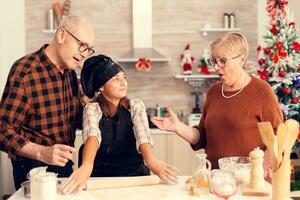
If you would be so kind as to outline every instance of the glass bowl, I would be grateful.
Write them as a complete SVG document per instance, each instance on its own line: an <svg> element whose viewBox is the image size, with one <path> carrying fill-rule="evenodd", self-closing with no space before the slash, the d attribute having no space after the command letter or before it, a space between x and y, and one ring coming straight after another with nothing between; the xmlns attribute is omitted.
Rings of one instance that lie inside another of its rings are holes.
<svg viewBox="0 0 300 200"><path fill-rule="evenodd" d="M241 157L235 156L237 157L225 157L218 160L219 167L220 169L234 172L236 178L239 183L242 183L249 182L250 178L250 171L251 165L250 158L248 157Z"/></svg>

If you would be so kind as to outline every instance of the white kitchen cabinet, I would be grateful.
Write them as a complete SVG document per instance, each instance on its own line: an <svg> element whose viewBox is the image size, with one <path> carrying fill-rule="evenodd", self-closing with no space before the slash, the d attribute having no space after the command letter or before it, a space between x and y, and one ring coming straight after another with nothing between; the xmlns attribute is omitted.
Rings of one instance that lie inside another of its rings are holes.
<svg viewBox="0 0 300 200"><path fill-rule="evenodd" d="M165 132L161 132L161 133L152 134L154 141L155 144L153 149L156 156L163 161L177 168L178 170L178 175L192 175L195 171L198 165L196 156L194 155L198 152L193 151L190 146L189 143L174 133L170 133L166 134Z"/></svg>
<svg viewBox="0 0 300 200"><path fill-rule="evenodd" d="M156 129L151 129L152 136L154 141L154 145L153 150L156 157L161 160L175 167L179 170L178 175L190 175L194 173L197 167L198 163L196 156L195 157L196 152L192 150L189 144L184 140L178 136L174 133L163 131ZM75 142L75 146L77 151L81 145L83 141L81 135L81 131L78 131ZM77 165L78 155L78 151L74 156L74 169L76 169L78 164Z"/></svg>

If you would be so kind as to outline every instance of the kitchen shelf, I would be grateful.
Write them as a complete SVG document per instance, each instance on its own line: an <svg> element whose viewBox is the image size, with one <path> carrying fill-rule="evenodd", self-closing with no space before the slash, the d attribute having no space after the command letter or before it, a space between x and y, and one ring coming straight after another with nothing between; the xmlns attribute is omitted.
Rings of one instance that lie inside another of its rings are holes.
<svg viewBox="0 0 300 200"><path fill-rule="evenodd" d="M240 32L241 30L241 28L204 28L199 32L201 32L203 36L207 36L208 34L208 33L223 32L232 32L230 31L236 32Z"/></svg>
<svg viewBox="0 0 300 200"><path fill-rule="evenodd" d="M206 75L199 74L195 75L175 75L175 78L178 79L182 79L189 84L195 88L199 88L204 84L210 81L219 79L219 76L216 74Z"/></svg>
<svg viewBox="0 0 300 200"><path fill-rule="evenodd" d="M51 30L49 29L45 29L41 31L44 33L51 34L56 32L56 29Z"/></svg>

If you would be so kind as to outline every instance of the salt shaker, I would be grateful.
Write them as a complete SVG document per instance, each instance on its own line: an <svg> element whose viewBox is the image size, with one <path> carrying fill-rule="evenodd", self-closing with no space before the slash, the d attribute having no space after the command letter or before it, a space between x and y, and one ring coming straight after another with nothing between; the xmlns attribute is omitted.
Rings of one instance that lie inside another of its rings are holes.
<svg viewBox="0 0 300 200"><path fill-rule="evenodd" d="M229 14L228 13L224 13L223 18L224 28L229 28L229 22L230 18L229 20Z"/></svg>
<svg viewBox="0 0 300 200"><path fill-rule="evenodd" d="M229 16L230 28L233 28L231 29L235 28L235 14L234 13L230 13Z"/></svg>
<svg viewBox="0 0 300 200"><path fill-rule="evenodd" d="M264 152L257 147L252 151L250 153L251 168L250 173L250 178L249 187L255 189L260 188L264 186L264 175L263 162Z"/></svg>

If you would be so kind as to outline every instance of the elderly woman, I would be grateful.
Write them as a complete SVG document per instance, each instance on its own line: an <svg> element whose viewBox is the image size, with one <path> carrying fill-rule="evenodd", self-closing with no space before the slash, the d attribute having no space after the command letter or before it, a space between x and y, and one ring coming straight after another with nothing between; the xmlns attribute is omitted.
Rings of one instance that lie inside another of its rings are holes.
<svg viewBox="0 0 300 200"><path fill-rule="evenodd" d="M150 170L164 181L175 182L177 178L173 171L173 167L159 160L153 155L152 148L153 142L151 136L144 104L140 99L127 99L127 83L124 71L119 65L112 61L109 57L103 55L99 55L90 58L85 61L81 74L81 82L84 93L91 99L97 91L97 101L87 104L84 109L83 118L83 135L85 138L85 142L79 153L79 157L82 157L82 165L75 171L64 185L63 193L69 193L79 190L84 187L85 183L90 176L97 177L130 176L141 176L150 175Z"/></svg>
<svg viewBox="0 0 300 200"><path fill-rule="evenodd" d="M190 127L179 121L172 111L168 108L169 116L165 118L155 117L151 121L161 129L175 132L184 139L189 142L194 150L205 148L209 160L211 161L213 168L218 168L218 159L229 156L248 156L249 152L256 147L265 148L260 136L257 126L257 122L270 121L274 129L283 121L283 116L279 106L277 98L272 89L266 82L247 74L245 70L245 65L248 55L249 47L246 39L241 33L228 33L214 41L211 45L212 56L208 62L214 67L220 78L220 81L209 88L201 119L199 125L194 127Z"/></svg>

